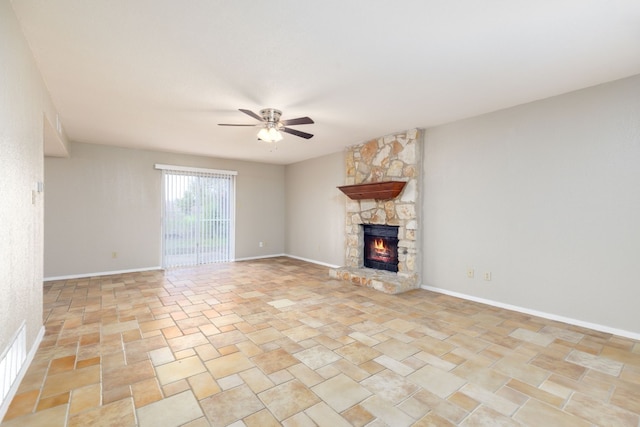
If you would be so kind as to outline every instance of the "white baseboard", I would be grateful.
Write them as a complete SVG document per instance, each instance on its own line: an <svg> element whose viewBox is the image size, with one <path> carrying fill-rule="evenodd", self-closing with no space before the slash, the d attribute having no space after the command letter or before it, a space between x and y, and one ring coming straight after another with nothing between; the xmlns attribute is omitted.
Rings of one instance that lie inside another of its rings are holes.
<svg viewBox="0 0 640 427"><path fill-rule="evenodd" d="M87 273L71 275L49 277L45 277L42 281L66 280L70 279L85 278L103 276L112 275L141 272L158 270L162 270L162 267L158 266L153 267L149 267L133 269L108 271L102 272Z"/></svg>
<svg viewBox="0 0 640 427"><path fill-rule="evenodd" d="M160 270L164 269L160 266L155 266L151 267L132 269L108 271L59 276L46 277L42 280L45 282L49 281L62 280L77 279L95 277L121 274ZM332 268L338 268L340 267L319 261L304 258L282 253L279 254L270 254L252 257L237 258L232 261L244 261L280 257L288 257Z"/></svg>
<svg viewBox="0 0 640 427"><path fill-rule="evenodd" d="M286 254L282 253L280 254L272 254L257 256L251 257L237 258L233 261L245 261L262 259L280 257L287 256Z"/></svg>
<svg viewBox="0 0 640 427"><path fill-rule="evenodd" d="M6 414L11 402L15 396L20 385L28 369L32 362L45 334L44 324L40 329L37 336L24 361L19 372L5 398L0 406L0 423Z"/></svg>
<svg viewBox="0 0 640 427"><path fill-rule="evenodd" d="M487 299L477 297L470 295L439 288L424 285L420 288L427 290L485 304L518 312L565 323L590 329L636 340L640 340L640 333L614 328L602 325L583 321L554 314L526 308Z"/></svg>
<svg viewBox="0 0 640 427"><path fill-rule="evenodd" d="M341 266L326 263L319 261L301 257L296 256L288 254L285 254L284 256L311 263L331 268L338 268Z"/></svg>
<svg viewBox="0 0 640 427"><path fill-rule="evenodd" d="M262 259L278 257L287 257L307 262L331 268L339 268L340 266L335 265L326 263L319 261L287 254L281 253L282 254L262 255L264 256L248 257L235 259L235 261L242 261Z"/></svg>

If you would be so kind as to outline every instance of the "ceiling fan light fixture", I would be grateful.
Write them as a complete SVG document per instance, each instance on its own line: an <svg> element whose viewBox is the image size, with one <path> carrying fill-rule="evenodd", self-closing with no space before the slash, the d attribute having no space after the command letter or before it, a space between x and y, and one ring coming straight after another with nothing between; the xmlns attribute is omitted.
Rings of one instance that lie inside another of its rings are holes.
<svg viewBox="0 0 640 427"><path fill-rule="evenodd" d="M272 142L277 142L283 139L283 137L281 133L273 127L269 129L269 135Z"/></svg>
<svg viewBox="0 0 640 427"><path fill-rule="evenodd" d="M269 137L269 132L267 128L261 128L257 135L258 138L263 141L268 141Z"/></svg>
<svg viewBox="0 0 640 427"><path fill-rule="evenodd" d="M283 139L281 132L279 131L277 122L272 122L270 121L265 124L265 127L261 128L257 135L260 140L270 143L274 143L279 141Z"/></svg>
<svg viewBox="0 0 640 427"><path fill-rule="evenodd" d="M264 127L259 131L257 135L259 139L263 141L268 143L272 143L277 142L283 139L282 135L275 127L270 126Z"/></svg>

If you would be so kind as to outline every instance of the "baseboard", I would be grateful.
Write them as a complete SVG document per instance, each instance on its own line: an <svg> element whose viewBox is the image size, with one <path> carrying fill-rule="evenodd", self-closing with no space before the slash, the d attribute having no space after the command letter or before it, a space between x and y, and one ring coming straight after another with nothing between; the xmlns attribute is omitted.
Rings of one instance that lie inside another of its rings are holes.
<svg viewBox="0 0 640 427"><path fill-rule="evenodd" d="M320 265L331 268L339 268L340 266L330 264L315 260L305 258L283 253L279 254L265 255L253 257L248 257L235 259L235 261L244 261L262 259L272 258L279 257L287 257L307 262L314 264Z"/></svg>
<svg viewBox="0 0 640 427"><path fill-rule="evenodd" d="M43 282L59 280L79 279L112 275L141 272L159 270L163 268L159 266L152 267L133 269L88 273L70 275L47 277L43 278ZM324 266L332 268L336 268L340 267L318 261L299 257L283 253L278 254L270 254L252 257L237 258L233 261L244 261L280 257L288 257Z"/></svg>
<svg viewBox="0 0 640 427"><path fill-rule="evenodd" d="M237 258L233 261L245 261L262 259L280 257L286 256L288 255L282 253L280 254L271 254L258 256L252 257Z"/></svg>
<svg viewBox="0 0 640 427"><path fill-rule="evenodd" d="M82 278L86 278L104 276L131 273L150 271L158 270L162 270L162 267L158 266L150 267L133 269L121 270L107 271L103 272L87 273L71 275L48 277L44 277L43 281L65 280Z"/></svg>
<svg viewBox="0 0 640 427"><path fill-rule="evenodd" d="M288 254L285 254L284 256L303 261L323 266L331 268L338 268L341 266L326 263L319 261L301 257L296 256Z"/></svg>
<svg viewBox="0 0 640 427"><path fill-rule="evenodd" d="M15 396L20 385L28 369L32 362L45 334L45 327L42 325L34 342L27 355L23 364L10 389L5 398L0 406L0 423L1 423L12 401Z"/></svg>
<svg viewBox="0 0 640 427"><path fill-rule="evenodd" d="M636 340L640 340L640 333L623 330L602 325L583 321L554 314L526 308L487 299L477 297L470 295L439 288L424 285L420 288L427 290L485 304L543 318L582 327L619 336Z"/></svg>

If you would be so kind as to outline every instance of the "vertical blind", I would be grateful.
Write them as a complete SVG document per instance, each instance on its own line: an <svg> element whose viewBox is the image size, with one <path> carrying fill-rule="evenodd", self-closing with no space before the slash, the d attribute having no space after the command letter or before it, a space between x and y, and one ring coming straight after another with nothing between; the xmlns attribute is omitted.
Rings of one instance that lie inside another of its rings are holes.
<svg viewBox="0 0 640 427"><path fill-rule="evenodd" d="M233 261L234 251L235 176L238 172L162 165L156 165L156 169L162 169L163 220L163 268Z"/></svg>

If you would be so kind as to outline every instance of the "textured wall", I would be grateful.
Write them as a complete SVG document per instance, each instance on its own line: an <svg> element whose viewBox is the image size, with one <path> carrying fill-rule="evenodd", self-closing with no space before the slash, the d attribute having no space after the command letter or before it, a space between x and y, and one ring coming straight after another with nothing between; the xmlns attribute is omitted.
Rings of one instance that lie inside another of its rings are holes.
<svg viewBox="0 0 640 427"><path fill-rule="evenodd" d="M286 166L286 254L335 266L344 264L344 220L345 198L336 187L344 183L344 152L329 155L297 163Z"/></svg>
<svg viewBox="0 0 640 427"><path fill-rule="evenodd" d="M253 257L284 253L284 166L203 157L78 143L70 143L70 158L45 158L45 173L47 186L46 199L44 277L56 277L158 267L161 263L161 171L154 168L155 163L238 171L236 186L236 258ZM262 249L258 245L259 240L267 243ZM112 258L112 252L117 252L117 258Z"/></svg>
<svg viewBox="0 0 640 427"><path fill-rule="evenodd" d="M42 192L32 198L32 191L37 188L37 182L43 181L43 120L45 116L55 118L55 112L41 77L8 0L0 0L0 253L0 355L4 351L22 322L27 322L27 350L32 346L42 326L42 268L43 246L43 214L44 202Z"/></svg>
<svg viewBox="0 0 640 427"><path fill-rule="evenodd" d="M423 256L426 285L617 329L640 333L640 321L637 304L640 299L637 272L640 246L640 75L630 78L430 129L426 136L424 189L425 251ZM474 279L466 278L466 267L476 268ZM481 274L491 271L491 281L484 281Z"/></svg>

